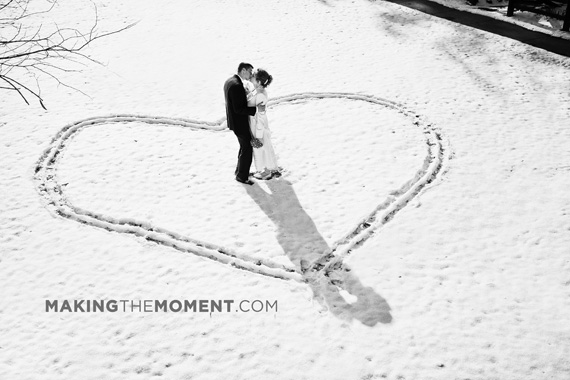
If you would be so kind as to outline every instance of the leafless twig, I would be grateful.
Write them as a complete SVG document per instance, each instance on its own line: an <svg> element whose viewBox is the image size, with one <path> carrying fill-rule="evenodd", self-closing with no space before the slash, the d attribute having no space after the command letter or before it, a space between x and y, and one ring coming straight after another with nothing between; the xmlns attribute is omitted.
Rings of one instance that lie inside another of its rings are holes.
<svg viewBox="0 0 570 380"><path fill-rule="evenodd" d="M84 31L71 27L61 27L55 23L44 23L28 25L26 21L36 19L32 16L42 15L42 21L46 20L45 15L54 10L58 0L0 0L0 80L4 85L0 86L0 90L14 91L29 105L28 97L36 98L41 106L46 109L40 93L39 78L47 77L66 87L73 89L83 94L79 89L64 83L59 79L60 73L78 71L69 68L68 65L83 65L87 62L101 63L84 52L85 48L96 40L116 34L133 27L136 23L129 24L125 27L108 32L98 32L99 18L97 7L94 5L95 20L88 31ZM45 9L31 10L31 3L37 4L43 1L49 5ZM35 88L24 83L34 77L35 83Z"/></svg>

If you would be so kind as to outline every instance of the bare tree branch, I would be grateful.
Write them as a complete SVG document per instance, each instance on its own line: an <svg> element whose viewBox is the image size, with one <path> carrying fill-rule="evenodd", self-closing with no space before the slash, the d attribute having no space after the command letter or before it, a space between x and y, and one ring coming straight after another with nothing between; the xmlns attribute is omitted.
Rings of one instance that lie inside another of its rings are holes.
<svg viewBox="0 0 570 380"><path fill-rule="evenodd" d="M32 90L26 86L11 78L0 75L0 78L10 85L12 89L18 92L18 93L28 105L30 104L22 92L21 89L25 89L26 91L30 93L37 98L41 106L46 110L47 110L39 93Z"/></svg>
<svg viewBox="0 0 570 380"><path fill-rule="evenodd" d="M59 26L56 22L33 24L38 15L45 21L47 14L55 9L59 0L0 0L0 79L6 86L0 86L0 90L15 91L29 105L28 96L36 98L40 105L45 108L40 92L40 78L54 80L60 85L67 87L85 95L87 95L75 87L65 84L59 78L60 74L79 71L69 66L86 66L87 61L102 64L83 51L87 46L98 40L121 32L133 27L136 23L129 24L125 27L108 32L98 32L99 18L97 6L93 3L95 17L93 23L88 31L82 31L76 28ZM38 90L33 90L30 86L25 84L26 78L34 78ZM36 7L32 10L31 3L39 6L41 2L48 3L49 7L42 9ZM31 21L32 25L26 23Z"/></svg>

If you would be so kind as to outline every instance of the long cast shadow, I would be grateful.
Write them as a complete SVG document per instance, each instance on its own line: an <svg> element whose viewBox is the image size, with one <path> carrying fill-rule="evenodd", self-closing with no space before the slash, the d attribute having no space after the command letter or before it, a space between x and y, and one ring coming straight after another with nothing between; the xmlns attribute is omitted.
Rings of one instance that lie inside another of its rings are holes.
<svg viewBox="0 0 570 380"><path fill-rule="evenodd" d="M270 190L269 194L257 184L245 187L247 192L265 214L270 218L277 228L277 239L284 252L303 275L304 279L311 287L315 299L328 308L335 316L348 321L356 319L368 326L373 326L379 323L390 323L392 319L387 301L378 294L370 287L365 287L353 273L347 265L338 263L333 271L320 271L314 272L306 269L314 262L331 249L319 232L314 222L301 205L291 183L281 178L265 182Z"/></svg>

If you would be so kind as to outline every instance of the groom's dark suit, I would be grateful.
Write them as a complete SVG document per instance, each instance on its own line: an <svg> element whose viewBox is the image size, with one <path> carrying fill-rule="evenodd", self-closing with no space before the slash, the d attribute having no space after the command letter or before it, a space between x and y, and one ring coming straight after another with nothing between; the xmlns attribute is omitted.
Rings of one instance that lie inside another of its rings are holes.
<svg viewBox="0 0 570 380"><path fill-rule="evenodd" d="M237 178L243 181L248 180L250 167L251 167L253 151L251 144L252 137L249 124L249 115L253 116L256 112L256 107L248 107L246 93L241 79L237 74L225 81L224 88L227 120L228 128L234 132L238 139L240 146L235 174Z"/></svg>

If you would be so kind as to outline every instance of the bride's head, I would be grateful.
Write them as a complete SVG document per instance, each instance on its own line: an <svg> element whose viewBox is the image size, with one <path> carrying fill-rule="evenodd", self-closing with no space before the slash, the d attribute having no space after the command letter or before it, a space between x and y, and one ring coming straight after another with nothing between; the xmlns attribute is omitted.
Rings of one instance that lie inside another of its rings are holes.
<svg viewBox="0 0 570 380"><path fill-rule="evenodd" d="M252 77L252 81L256 87L259 86L263 88L266 88L272 82L273 78L268 72L262 69L258 69L253 75Z"/></svg>

